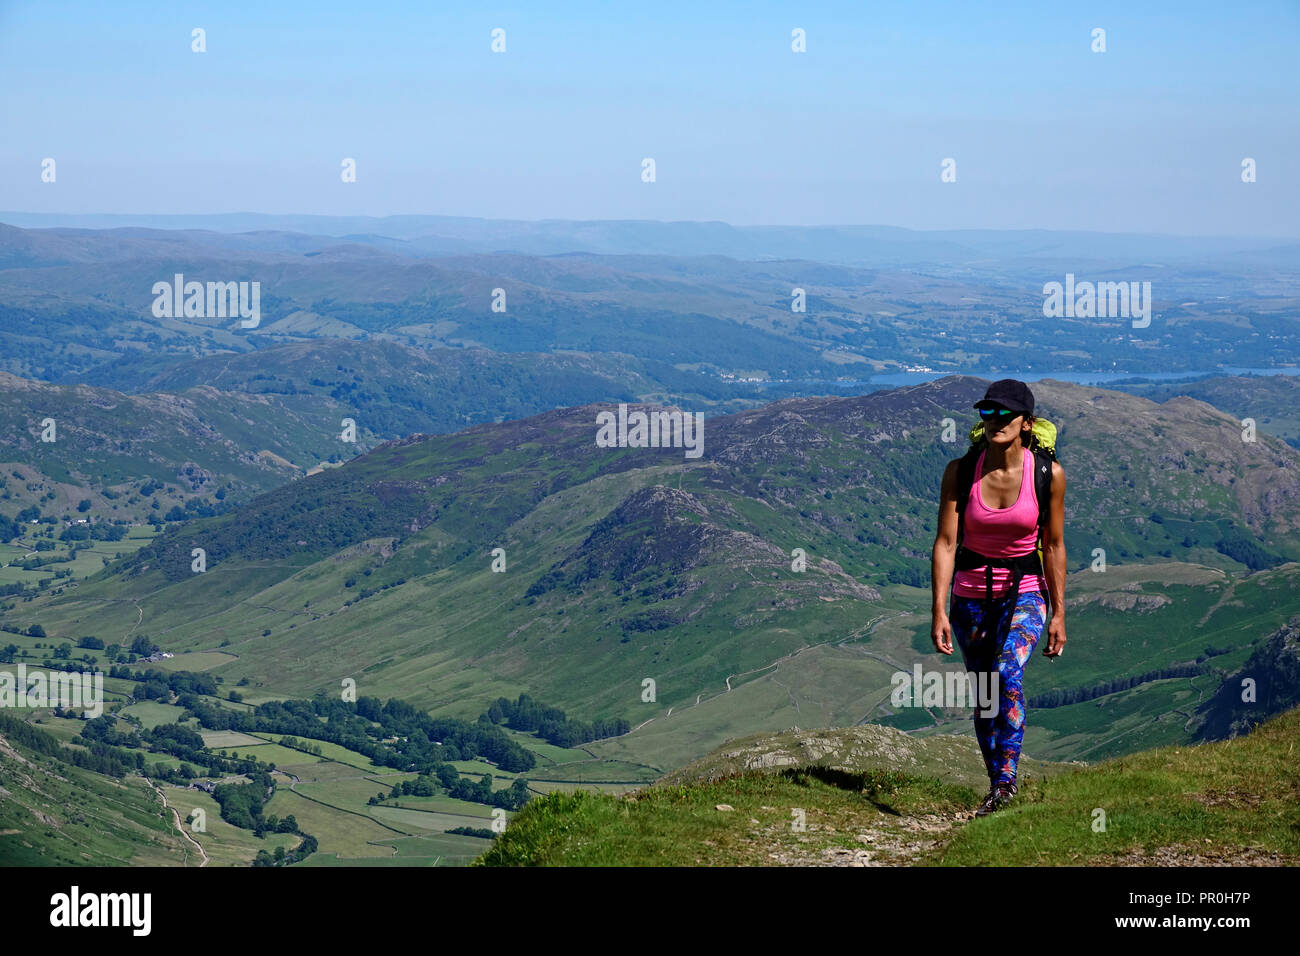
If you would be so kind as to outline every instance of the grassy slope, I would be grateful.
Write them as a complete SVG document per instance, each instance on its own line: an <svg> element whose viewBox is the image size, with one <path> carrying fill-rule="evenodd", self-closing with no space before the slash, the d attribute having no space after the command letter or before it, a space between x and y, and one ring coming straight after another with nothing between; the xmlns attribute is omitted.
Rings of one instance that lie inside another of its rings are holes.
<svg viewBox="0 0 1300 956"><path fill-rule="evenodd" d="M160 799L139 777L129 776L120 780L79 768L52 757L34 755L0 736L0 865L50 866L183 865L197 855L175 830L170 813L164 814Z"/></svg>
<svg viewBox="0 0 1300 956"><path fill-rule="evenodd" d="M1296 760L1295 743L1300 733L1300 709L1293 709L1257 727L1250 735L1226 741L1145 751L1037 783L1023 791L1014 813L994 816L958 836L934 860L944 864L1117 864L1152 863L1229 865L1266 862L1300 863L1300 761ZM1101 810L1105 813L1105 832L1093 829Z"/></svg>
<svg viewBox="0 0 1300 956"><path fill-rule="evenodd" d="M1300 729L1300 708L1273 719L1244 738L1193 747L1160 748L1091 767L1025 780L1015 805L978 821L969 815L981 795L971 788L881 766L841 769L813 766L748 771L709 782L666 783L620 798L589 793L557 794L529 803L477 863L483 865L741 865L866 863L870 864L973 865L1300 864L1300 765L1293 752ZM796 810L803 812L804 831L795 831ZM1105 811L1105 831L1093 825Z"/></svg>

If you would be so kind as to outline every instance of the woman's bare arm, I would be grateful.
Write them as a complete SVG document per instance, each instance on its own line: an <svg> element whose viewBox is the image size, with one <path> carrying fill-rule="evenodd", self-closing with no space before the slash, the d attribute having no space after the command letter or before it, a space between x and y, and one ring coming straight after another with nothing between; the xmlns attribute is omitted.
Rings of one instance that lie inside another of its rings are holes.
<svg viewBox="0 0 1300 956"><path fill-rule="evenodd" d="M939 653L952 654L952 637L947 614L947 597L953 580L957 539L958 518L956 504L956 487L959 459L948 463L942 478L936 536L932 553L932 641Z"/></svg>
<svg viewBox="0 0 1300 956"><path fill-rule="evenodd" d="M1058 656L1066 641L1064 621L1065 617L1065 582L1067 565L1064 541L1064 505L1066 486L1066 478L1062 466L1056 462L1052 462L1052 489L1048 520L1044 529L1043 548L1044 571L1052 606L1052 616L1048 628L1048 641L1043 653L1050 657Z"/></svg>

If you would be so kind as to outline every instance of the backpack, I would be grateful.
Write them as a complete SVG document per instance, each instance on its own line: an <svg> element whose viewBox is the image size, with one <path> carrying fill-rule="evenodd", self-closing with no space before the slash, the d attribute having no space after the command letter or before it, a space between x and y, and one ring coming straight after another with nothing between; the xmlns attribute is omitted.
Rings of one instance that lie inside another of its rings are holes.
<svg viewBox="0 0 1300 956"><path fill-rule="evenodd" d="M1038 505L1037 540L1035 552L1016 558L989 558L964 547L964 513L975 479L975 468L980 455L987 447L982 420L971 428L969 435L971 446L959 462L957 477L958 546L954 571L986 567L987 594L985 601L987 606L1008 601L1013 608L1018 596L1020 580L1024 573L1042 574L1043 568L1042 542L1044 529L1049 515L1052 478L1052 462L1058 461L1055 450L1057 427L1046 419L1039 418L1034 420L1028 447L1032 454L1035 466L1034 483ZM992 567L1012 568L1012 585L1005 597L996 602L992 598ZM1044 598L1048 605L1045 615L1050 615L1050 596L1044 591Z"/></svg>

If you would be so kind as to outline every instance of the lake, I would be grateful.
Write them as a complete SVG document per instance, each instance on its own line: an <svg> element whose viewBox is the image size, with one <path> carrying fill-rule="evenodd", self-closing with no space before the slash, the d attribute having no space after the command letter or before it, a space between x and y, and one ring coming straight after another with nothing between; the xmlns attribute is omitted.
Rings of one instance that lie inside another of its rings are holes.
<svg viewBox="0 0 1300 956"><path fill-rule="evenodd" d="M1216 375L1300 375L1300 367L1275 368L1252 368L1223 366L1213 370L1140 373L1125 372L1105 373L1100 372L1008 370L986 371L964 371L959 373L992 380L1007 378L1030 382L1049 378L1081 384L1104 384L1118 381L1140 379L1154 382L1190 379ZM945 372L909 372L874 375L869 382L837 383L837 385L853 385L894 386L917 384L958 373Z"/></svg>

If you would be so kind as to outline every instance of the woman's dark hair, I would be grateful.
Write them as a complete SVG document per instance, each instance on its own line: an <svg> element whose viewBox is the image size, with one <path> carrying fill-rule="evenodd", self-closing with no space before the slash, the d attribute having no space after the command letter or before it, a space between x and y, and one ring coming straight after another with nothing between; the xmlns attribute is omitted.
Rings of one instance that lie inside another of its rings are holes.
<svg viewBox="0 0 1300 956"><path fill-rule="evenodd" d="M1036 420L1034 415L1030 413L1024 413L1025 421L1031 425L1030 430L1027 434L1023 427L1023 421L1022 424L1021 433L1022 443L1025 447L1029 447L1033 441L1032 423Z"/></svg>

